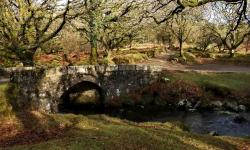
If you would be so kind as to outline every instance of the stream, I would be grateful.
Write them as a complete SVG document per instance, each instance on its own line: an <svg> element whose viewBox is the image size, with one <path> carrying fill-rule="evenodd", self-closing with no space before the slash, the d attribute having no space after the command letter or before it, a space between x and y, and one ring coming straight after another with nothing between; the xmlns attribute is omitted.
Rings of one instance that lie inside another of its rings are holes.
<svg viewBox="0 0 250 150"><path fill-rule="evenodd" d="M207 111L201 112L195 111L197 112L177 111L162 111L158 112L154 111L145 111L151 114L150 115L143 113L140 111L123 110L122 112L115 111L111 111L105 112L105 114L123 119L125 119L136 122L163 122L161 123L170 122L180 122L188 128L190 132L202 134L210 134L212 133L216 135L223 136L246 137L250 137L250 112L237 113L226 111ZM96 112L88 113L81 113L79 114L87 115L91 115L96 114ZM102 114L104 113L99 113Z"/></svg>
<svg viewBox="0 0 250 150"><path fill-rule="evenodd" d="M151 118L150 122L151 121L158 122L170 122L177 121L181 122L187 126L191 132L203 134L207 134L213 132L219 135L228 136L234 136L239 137L250 136L250 113L236 113L219 111L217 112L166 112L156 116L155 118Z"/></svg>
<svg viewBox="0 0 250 150"><path fill-rule="evenodd" d="M89 115L102 114L106 114L110 116L128 120L136 122L180 122L188 128L190 132L202 134L209 134L222 136L226 136L245 137L245 136L250 137L250 112L237 113L226 111L203 111L201 112L197 111L193 112L185 111L171 111L153 110L141 109L141 110L137 108L133 109L122 109L118 110L106 109L103 113L100 109L92 107L84 108L81 107L80 111L76 112L76 114Z"/></svg>

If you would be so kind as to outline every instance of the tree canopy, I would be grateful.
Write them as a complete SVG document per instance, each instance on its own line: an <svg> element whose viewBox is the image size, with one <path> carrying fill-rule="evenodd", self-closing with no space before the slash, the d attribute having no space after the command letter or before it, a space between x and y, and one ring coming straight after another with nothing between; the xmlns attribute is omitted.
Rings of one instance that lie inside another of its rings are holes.
<svg viewBox="0 0 250 150"><path fill-rule="evenodd" d="M51 0L47 0L43 1L35 0L32 1L28 0L1 0L0 11L1 12L0 19L0 51L2 55L9 57L13 55L18 59L25 65L33 65L33 58L36 51L41 45L50 40L58 34L63 28L66 22L66 16L68 12L69 8L69 1L65 4L59 1Z"/></svg>
<svg viewBox="0 0 250 150"><path fill-rule="evenodd" d="M228 27L222 23L212 23L214 34L220 28L225 28L226 36L222 36L218 32L216 35L228 49L234 49L240 45L249 34L242 34L242 30L248 31L249 23L249 11L248 7L249 3L247 0L145 0L76 0L72 1L58 0L2 0L0 7L0 55L12 59L17 59L22 62L25 66L34 66L34 56L38 49L58 35L63 30L65 25L73 27L75 31L80 32L90 45L91 49L90 57L92 62L95 63L98 57L98 50L101 46L106 52L120 47L127 44L132 45L133 40L137 37L140 31L147 32L144 28L152 26L153 22L159 25L165 23L174 18L175 22L172 26L173 28L172 32L175 36L178 31L184 31L183 27L187 27L191 25L181 23L181 16L199 7L203 7L211 3L222 3L227 4L222 8L223 5L217 5L224 11L230 10L233 15L233 22L228 23ZM177 34L184 38L178 41L186 40L185 34ZM222 11L214 15L223 16ZM192 14L185 19L192 20ZM185 28L185 31L190 32L190 30ZM199 13L204 16L203 12L196 12ZM177 28L178 24L182 28ZM233 38L235 42L232 43ZM248 29L242 29L243 27ZM229 12L224 13L229 14Z"/></svg>

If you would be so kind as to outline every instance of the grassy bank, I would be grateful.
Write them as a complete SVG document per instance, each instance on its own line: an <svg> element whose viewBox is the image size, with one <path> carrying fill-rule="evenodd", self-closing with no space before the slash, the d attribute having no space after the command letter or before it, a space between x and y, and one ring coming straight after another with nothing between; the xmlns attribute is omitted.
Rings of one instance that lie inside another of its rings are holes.
<svg viewBox="0 0 250 150"><path fill-rule="evenodd" d="M210 100L212 99L216 100L217 99L224 101L236 101L242 104L250 106L250 91L249 86L250 88L250 73L204 73L186 72L184 73L178 72L170 75L169 78L173 80L181 80L190 82L193 84L198 85L198 87L202 89L203 93L203 98Z"/></svg>
<svg viewBox="0 0 250 150"><path fill-rule="evenodd" d="M29 149L59 149L57 150L73 149L77 150L84 149L89 149L93 150L104 149L114 150L121 149L144 149L142 150L160 149L164 150L171 149L179 150L188 149L192 150L205 149L217 149L226 150L242 149L246 147L250 144L248 139L227 137L215 137L204 135L193 134L185 131L182 126L177 123L136 123L109 117L105 115L94 115L90 116L72 115L71 114L65 115L56 114L54 115L49 115L32 112L32 117L39 121L32 120L32 128L26 129L27 131L12 137L5 137L9 140L9 144L17 142L22 145L11 147L10 149L20 150ZM23 138L28 140L23 140Z"/></svg>
<svg viewBox="0 0 250 150"><path fill-rule="evenodd" d="M160 149L165 150L170 149L181 150L185 149L196 150L205 149L209 150L214 149L228 150L241 149L246 149L250 148L250 140L246 138L220 137L215 137L207 135L201 135L188 132L187 128L179 122L168 122L164 123L152 122L137 123L100 114L88 115L88 116L68 114L43 114L36 112L15 112L12 108L6 95L6 91L8 87L7 83L0 85L0 139L0 149L12 149L16 150L35 149L59 149L57 150L74 149L78 150L85 149L106 149L110 150L125 149L147 150L156 149ZM186 73L176 72L174 73L168 73L166 77L173 81L184 80L201 87L205 87L208 85L212 85L218 88L225 88L230 91L241 92L243 93L248 92L250 74L240 73L222 73L217 74L211 73L202 74L198 73Z"/></svg>
<svg viewBox="0 0 250 150"><path fill-rule="evenodd" d="M178 106L180 101L188 101L191 103L188 107L200 109L213 109L214 103L219 101L221 105L219 109L227 109L228 106L234 111L238 111L238 105L244 105L250 108L250 83L249 81L250 77L250 73L208 73L186 72L167 72L162 75L160 81L153 82L152 84L136 90L128 95L126 95L118 100L112 102L111 104L115 104L116 106L131 105L170 106L174 109ZM232 104L231 106L228 105Z"/></svg>
<svg viewBox="0 0 250 150"><path fill-rule="evenodd" d="M249 92L250 90L249 91L250 81L249 83L250 77L250 73L202 73L188 72L182 73L184 72L178 72L174 73L169 76L171 79L178 80L183 80L193 82L203 87L204 87L209 84L211 84L215 86L223 88L227 88L230 90L231 90L239 92Z"/></svg>

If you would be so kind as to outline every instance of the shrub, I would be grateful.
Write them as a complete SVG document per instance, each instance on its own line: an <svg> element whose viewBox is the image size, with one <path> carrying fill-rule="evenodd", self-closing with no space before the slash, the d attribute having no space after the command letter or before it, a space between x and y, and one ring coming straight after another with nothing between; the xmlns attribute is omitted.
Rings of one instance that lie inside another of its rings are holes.
<svg viewBox="0 0 250 150"><path fill-rule="evenodd" d="M172 102L174 103L179 101L177 100L186 99L191 100L191 101L200 99L202 97L203 93L202 89L197 85L186 81L180 80L176 80L178 81L171 81L170 83L166 83L156 82L146 87L142 90L142 95L149 94L153 99L153 101L157 100L158 101L162 101L162 103L167 102Z"/></svg>
<svg viewBox="0 0 250 150"><path fill-rule="evenodd" d="M187 62L194 63L200 63L200 62L196 56L197 55L195 55L192 53L188 52L184 52L183 56L184 54L184 58Z"/></svg>
<svg viewBox="0 0 250 150"><path fill-rule="evenodd" d="M225 97L229 97L227 96L232 95L231 90L229 88L221 86L215 85L217 84L209 83L205 83L205 91L207 92L211 92L213 95L223 97L223 98Z"/></svg>
<svg viewBox="0 0 250 150"><path fill-rule="evenodd" d="M176 95L176 98L185 99L196 99L200 98L203 94L202 89L197 85L193 83L186 81L180 80L175 81L171 82L168 86L168 88L172 94Z"/></svg>

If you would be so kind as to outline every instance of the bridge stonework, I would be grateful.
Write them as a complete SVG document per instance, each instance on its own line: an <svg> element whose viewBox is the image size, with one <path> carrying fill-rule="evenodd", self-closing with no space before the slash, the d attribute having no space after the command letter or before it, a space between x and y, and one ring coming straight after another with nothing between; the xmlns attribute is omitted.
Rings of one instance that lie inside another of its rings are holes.
<svg viewBox="0 0 250 150"><path fill-rule="evenodd" d="M75 85L85 81L93 83L97 85L102 89L104 97L104 103L115 97L125 95L131 92L136 89L142 88L146 85L150 84L158 80L162 72L162 68L157 66L143 65L119 65L99 66L95 66L89 65L87 66L73 66L65 67L49 68L37 68L33 67L21 68L12 68L8 70L11 74L12 89L15 93L16 97L16 107L26 109L36 110L44 112L58 112L58 106L61 102L61 98L64 93L70 88Z"/></svg>

